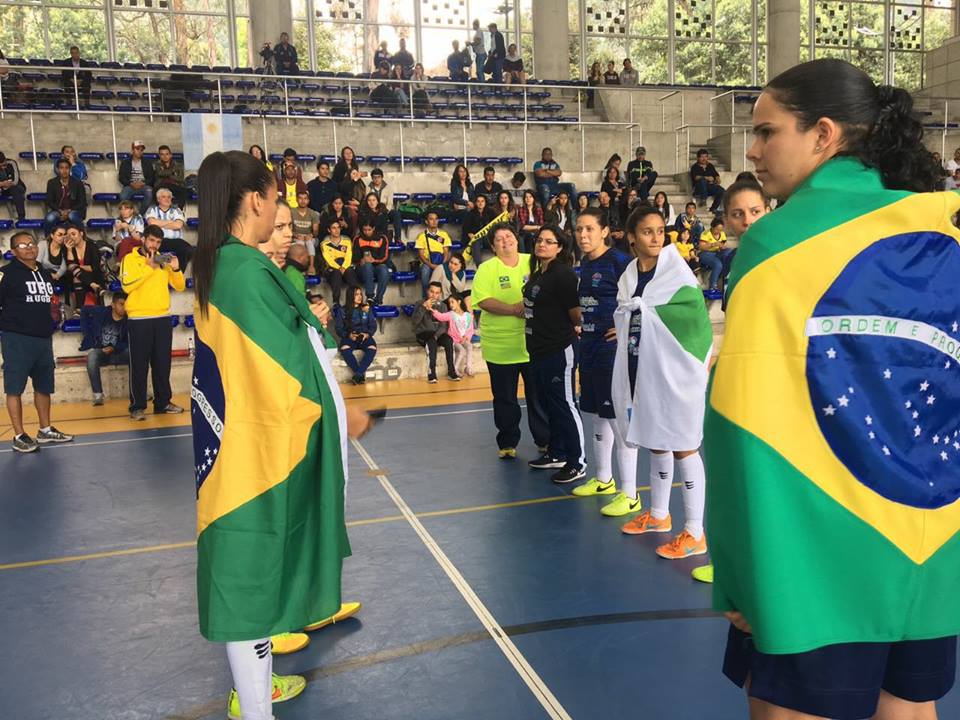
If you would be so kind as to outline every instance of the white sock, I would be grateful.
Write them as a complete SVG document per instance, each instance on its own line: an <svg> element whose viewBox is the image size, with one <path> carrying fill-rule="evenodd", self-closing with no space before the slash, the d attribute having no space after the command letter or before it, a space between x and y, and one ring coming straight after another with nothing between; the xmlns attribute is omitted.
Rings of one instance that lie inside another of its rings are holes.
<svg viewBox="0 0 960 720"><path fill-rule="evenodd" d="M243 720L275 720L272 711L272 655L270 637L259 640L226 643L226 649L235 687L239 696Z"/></svg>
<svg viewBox="0 0 960 720"><path fill-rule="evenodd" d="M685 528L694 538L699 540L703 534L704 511L705 505L705 469L699 452L676 461L678 473L683 482L683 502L685 514Z"/></svg>
<svg viewBox="0 0 960 720"><path fill-rule="evenodd" d="M615 448L620 475L620 489L631 499L637 497L637 471L638 453L637 449L628 446L616 423L612 421L608 421L614 432L615 438Z"/></svg>
<svg viewBox="0 0 960 720"><path fill-rule="evenodd" d="M674 460L672 452L668 452L660 454L650 452L650 470L651 502L650 509L652 517L659 520L665 519L669 514L669 503L674 470Z"/></svg>
<svg viewBox="0 0 960 720"><path fill-rule="evenodd" d="M593 414L593 445L597 479L602 482L609 482L613 477L612 455L615 438L611 420Z"/></svg>
<svg viewBox="0 0 960 720"><path fill-rule="evenodd" d="M51 430L51 426L49 424L48 426L39 428L39 432L47 432Z"/></svg>

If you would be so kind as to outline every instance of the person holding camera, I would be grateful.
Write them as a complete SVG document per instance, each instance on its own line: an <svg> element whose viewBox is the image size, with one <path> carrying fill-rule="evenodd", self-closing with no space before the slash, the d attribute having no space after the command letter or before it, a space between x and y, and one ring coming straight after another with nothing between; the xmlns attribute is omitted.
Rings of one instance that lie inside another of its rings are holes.
<svg viewBox="0 0 960 720"><path fill-rule="evenodd" d="M123 290L127 295L126 307L128 318L128 350L130 358L130 382L132 398L129 417L135 420L144 420L147 401L146 385L148 368L152 368L154 411L159 414L177 414L183 412L183 408L173 403L170 382L172 339L172 326L170 318L170 287L178 291L185 290L185 280L176 255L160 252L164 231L156 225L149 225L144 230L142 246L125 256L121 265L120 277Z"/></svg>

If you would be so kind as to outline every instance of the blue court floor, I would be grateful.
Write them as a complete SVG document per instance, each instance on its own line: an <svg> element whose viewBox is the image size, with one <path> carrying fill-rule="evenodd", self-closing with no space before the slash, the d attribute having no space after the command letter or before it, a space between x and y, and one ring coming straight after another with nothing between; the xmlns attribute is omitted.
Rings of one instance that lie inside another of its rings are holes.
<svg viewBox="0 0 960 720"><path fill-rule="evenodd" d="M732 720L747 717L743 695L719 673L727 624L710 613L710 588L692 581L689 572L705 558L670 563L653 555L664 536L627 537L618 530L623 521L598 514L604 499L575 499L524 463L536 450L525 436L518 462L499 462L494 454L492 415L484 404L396 410L351 453L347 510L353 555L344 566L344 599L364 603L357 618L317 631L304 652L274 659L276 672L306 674L310 681L304 695L274 709L278 720L483 720L656 718L662 720ZM0 628L6 643L0 674L0 720L203 720L223 717L230 676L223 648L200 638L195 603L194 496L189 427L83 436L72 446L45 449L31 457L0 450ZM956 691L941 703L941 718L960 718L960 695ZM675 517L683 517L677 488Z"/></svg>

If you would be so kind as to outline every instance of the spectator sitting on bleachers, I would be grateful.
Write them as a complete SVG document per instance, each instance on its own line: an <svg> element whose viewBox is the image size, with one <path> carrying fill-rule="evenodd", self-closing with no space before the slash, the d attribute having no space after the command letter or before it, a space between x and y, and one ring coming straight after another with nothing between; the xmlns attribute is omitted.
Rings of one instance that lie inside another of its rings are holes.
<svg viewBox="0 0 960 720"><path fill-rule="evenodd" d="M468 70L472 63L470 58L460 48L459 40L452 40L452 46L453 50L446 60L446 66L451 80L460 81L469 80L469 75Z"/></svg>
<svg viewBox="0 0 960 720"><path fill-rule="evenodd" d="M452 216L462 224L468 211L472 209L475 193L473 184L469 177L468 169L462 164L458 164L455 168L451 177L450 186Z"/></svg>
<svg viewBox="0 0 960 720"><path fill-rule="evenodd" d="M67 234L65 225L56 225L47 238L38 242L37 262L49 272L54 280L60 280L66 272L65 255L64 251Z"/></svg>
<svg viewBox="0 0 960 720"><path fill-rule="evenodd" d="M445 313L449 311L448 306L441 299L443 291L439 282L429 282L423 303L417 304L411 319L413 331L419 345L426 348L428 359L428 370L427 381L432 384L437 382L436 366L438 345L444 348L448 372L448 379L456 381L461 380L456 372L452 339L448 333L448 323L436 320L433 314L434 311Z"/></svg>
<svg viewBox="0 0 960 720"><path fill-rule="evenodd" d="M960 166L954 170L952 175L948 176L944 179L944 190L954 190L960 187Z"/></svg>
<svg viewBox="0 0 960 720"><path fill-rule="evenodd" d="M426 84L426 77L423 65L421 63L417 63L414 68L411 78L414 82L411 83L410 88L413 93L413 104L415 112L420 113L426 113L430 108L430 102Z"/></svg>
<svg viewBox="0 0 960 720"><path fill-rule="evenodd" d="M340 185L340 190L341 196L349 207L354 215L359 212L367 194L366 185L361 176L361 171L357 169L351 169Z"/></svg>
<svg viewBox="0 0 960 720"><path fill-rule="evenodd" d="M342 234L340 221L333 216L327 219L327 234L320 246L320 252L324 263L323 276L331 287L333 306L339 305L344 287L355 285L360 285L353 266L353 245L349 235Z"/></svg>
<svg viewBox="0 0 960 720"><path fill-rule="evenodd" d="M403 70L399 65L393 67L390 71L389 77L395 81L389 84L396 97L401 110L402 111L407 109L409 103L408 86L402 82L405 79Z"/></svg>
<svg viewBox="0 0 960 720"><path fill-rule="evenodd" d="M298 55L296 48L289 42L289 36L287 32L281 33L279 42L273 48L273 58L275 65L275 72L279 75L295 75L299 74Z"/></svg>
<svg viewBox="0 0 960 720"><path fill-rule="evenodd" d="M384 179L383 171L379 168L374 168L370 174L370 183L367 187L368 192L376 195L380 204L387 212L393 227L394 238L400 241L402 228L402 216L400 212L394 205L393 196L393 192L387 188L387 184Z"/></svg>
<svg viewBox="0 0 960 720"><path fill-rule="evenodd" d="M635 209L639 200L638 191L634 188L629 188L624 195L620 204L620 212L621 222L625 228L627 219L632 211Z"/></svg>
<svg viewBox="0 0 960 720"><path fill-rule="evenodd" d="M523 202L518 210L517 223L520 233L520 253L527 252L527 249L532 249L534 237L544 222L544 215L543 210L533 190L527 189L523 195Z"/></svg>
<svg viewBox="0 0 960 720"><path fill-rule="evenodd" d="M544 212L544 221L548 224L554 224L572 236L574 229L574 217L569 196L565 190L561 190L557 195L553 197Z"/></svg>
<svg viewBox="0 0 960 720"><path fill-rule="evenodd" d="M44 222L44 233L49 235L54 225L60 223L69 221L75 224L82 224L86 215L86 193L82 183L70 175L70 164L68 160L62 159L57 162L57 177L51 178L47 184L45 202L47 212Z"/></svg>
<svg viewBox="0 0 960 720"><path fill-rule="evenodd" d="M298 207L298 195L302 193L309 195L306 185L301 176L298 179L298 165L289 161L284 161L282 168L283 177L278 187L281 201L285 203L290 209Z"/></svg>
<svg viewBox="0 0 960 720"><path fill-rule="evenodd" d="M605 171L604 179L601 185L601 191L606 192L610 197L612 205L619 206L623 200L624 184L620 177L619 169L614 166L609 166Z"/></svg>
<svg viewBox="0 0 960 720"><path fill-rule="evenodd" d="M410 79L415 63L413 57L406 47L406 39L401 37L399 40L399 49L389 61L391 66L401 68L403 74L403 78Z"/></svg>
<svg viewBox="0 0 960 720"><path fill-rule="evenodd" d="M319 231L320 214L309 207L309 193L304 191L297 194L297 208L293 210L292 216L293 228L293 244L302 246L307 254L307 266L304 270L309 270L310 274L315 274L315 260L317 239Z"/></svg>
<svg viewBox="0 0 960 720"><path fill-rule="evenodd" d="M946 171L952 176L959 167L960 169L960 147L955 149L954 154L952 159L947 161L945 165Z"/></svg>
<svg viewBox="0 0 960 720"><path fill-rule="evenodd" d="M267 157L265 152L262 147L256 144L252 144L248 150L248 153L264 163L268 169L272 172L274 171L274 167Z"/></svg>
<svg viewBox="0 0 960 720"><path fill-rule="evenodd" d="M514 206L518 207L523 204L523 196L525 189L526 175L522 172L518 171L515 172L510 181L509 191L512 197Z"/></svg>
<svg viewBox="0 0 960 720"><path fill-rule="evenodd" d="M337 186L348 176L351 170L356 170L360 171L361 177L367 177L367 171L361 171L352 147L348 146L344 146L341 150L340 154L333 170L332 177Z"/></svg>
<svg viewBox="0 0 960 720"><path fill-rule="evenodd" d="M161 229L163 236L160 252L165 253L172 253L177 256L181 271L185 271L193 252L193 246L183 239L183 229L186 223L186 219L182 210L173 203L173 196L171 191L165 188L161 188L155 193L156 204L151 206L144 215L146 226L155 226Z"/></svg>
<svg viewBox="0 0 960 720"><path fill-rule="evenodd" d="M722 218L718 217L711 221L710 230L704 232L700 235L698 245L698 253L700 265L710 271L709 282L709 292L715 293L719 292L719 283L729 273L735 250L731 248L726 248L727 237L724 231L724 223Z"/></svg>
<svg viewBox="0 0 960 720"><path fill-rule="evenodd" d="M436 211L430 210L424 214L425 229L418 234L414 245L421 263L420 273L423 296L426 297L432 274L436 267L447 261L450 255L452 242L449 236L445 231L438 229L438 216Z"/></svg>
<svg viewBox="0 0 960 720"><path fill-rule="evenodd" d="M494 215L501 215L505 212L509 214L509 219L502 221L508 224L516 226L517 209L512 192L507 190L501 190L496 199L496 203L494 209ZM487 241L486 245L492 248L491 242ZM521 191L520 200L522 204L523 195Z"/></svg>
<svg viewBox="0 0 960 720"><path fill-rule="evenodd" d="M26 188L20 176L18 164L13 160L7 158L4 153L0 152L0 199L10 199L14 205L18 221L25 220L25 204Z"/></svg>
<svg viewBox="0 0 960 720"><path fill-rule="evenodd" d="M653 205L658 211L664 219L667 229L672 228L676 223L677 218L674 210L670 204L666 193L659 191L654 198Z"/></svg>
<svg viewBox="0 0 960 720"><path fill-rule="evenodd" d="M473 348L472 338L475 332L473 315L469 308L469 301L461 294L455 292L447 295L447 304L450 309L447 313L436 310L432 311L434 319L447 324L448 334L451 339L454 351L454 368L458 377L472 377L474 373L472 364Z"/></svg>
<svg viewBox="0 0 960 720"><path fill-rule="evenodd" d="M611 59L607 64L607 68L603 75L604 85L620 85L620 77L615 68L615 62Z"/></svg>
<svg viewBox="0 0 960 720"><path fill-rule="evenodd" d="M374 69L379 68L382 64L386 64L389 68L391 56L388 50L388 42L384 40L380 42L378 49L375 52L373 58L372 66Z"/></svg>
<svg viewBox="0 0 960 720"><path fill-rule="evenodd" d="M128 333L130 359L131 419L140 421L144 420L147 403L147 371L152 367L154 413L159 414L178 414L183 412L183 408L173 403L170 382L172 339L172 324L170 318L170 288L181 292L185 290L185 280L176 257L160 252L164 234L159 226L151 225L144 230L142 246L126 256L121 265L120 277L123 290L127 295Z"/></svg>
<svg viewBox="0 0 960 720"><path fill-rule="evenodd" d="M378 230L369 217L362 217L359 234L354 241L353 256L355 260L358 273L363 283L368 301L374 305L382 304L389 278L388 268L389 254L389 241L384 233Z"/></svg>
<svg viewBox="0 0 960 720"><path fill-rule="evenodd" d="M699 267L699 259L696 245L691 241L691 231L687 228L683 228L678 234L676 239L673 243L677 248L681 256L687 263L691 270L696 271Z"/></svg>
<svg viewBox="0 0 960 720"><path fill-rule="evenodd" d="M337 221L341 228L341 235L352 238L355 234L355 216L350 213L346 207L343 200L340 196L336 196L329 204L324 212L321 213L320 222L320 230L321 236L327 236L331 221Z"/></svg>
<svg viewBox="0 0 960 720"><path fill-rule="evenodd" d="M79 316L81 308L87 304L99 304L101 294L104 289L104 279L99 250L95 244L87 239L85 231L82 225L68 224L66 228L67 234L65 242L64 261L66 265L66 272L64 276L64 285L69 297L71 297L74 316Z"/></svg>
<svg viewBox="0 0 960 720"><path fill-rule="evenodd" d="M541 206L545 206L549 201L550 197L562 187L566 189L570 197L576 196L576 189L574 183L561 183L562 170L553 157L552 148L544 147L541 153L541 160L535 162L533 167L535 184L538 192Z"/></svg>
<svg viewBox="0 0 960 720"><path fill-rule="evenodd" d="M691 240L695 246L699 243L700 237L704 230L703 225L696 214L697 207L695 202L688 202L685 207L685 213L676 219L675 228L678 232L685 228L689 229L691 233Z"/></svg>
<svg viewBox="0 0 960 720"><path fill-rule="evenodd" d="M694 198L704 204L708 198L713 198L713 202L710 208L711 212L715 213L719 210L724 194L724 190L720 183L720 175L710 161L709 151L701 148L697 153L697 162L692 165L690 171Z"/></svg>
<svg viewBox="0 0 960 720"><path fill-rule="evenodd" d="M319 213L324 212L330 203L339 193L338 184L331 179L329 162L322 159L317 164L318 176L306 183L308 193L310 198L309 207Z"/></svg>
<svg viewBox="0 0 960 720"><path fill-rule="evenodd" d="M306 292L306 274L312 258L308 253L306 248L302 245L293 243L288 252L283 272L301 295L305 296Z"/></svg>
<svg viewBox="0 0 960 720"><path fill-rule="evenodd" d="M71 166L70 175L80 181L86 183L88 179L88 172L84 163L79 159L73 146L69 145L63 145L61 149L60 157L69 161ZM53 172L56 176L56 164L59 158L53 162Z"/></svg>
<svg viewBox="0 0 960 720"><path fill-rule="evenodd" d="M111 306L84 307L81 316L81 325L84 335L79 350L87 352L87 370L93 396L93 405L99 406L104 404L104 398L101 373L101 367L108 365L128 365L129 359L128 350L127 319L125 306L126 296L122 291L113 294Z"/></svg>
<svg viewBox="0 0 960 720"><path fill-rule="evenodd" d="M334 306L333 311L336 332L339 339L338 348L342 358L353 373L353 384L364 384L366 372L376 356L377 346L373 338L378 326L368 299L364 300L363 290L359 287L352 286L348 288L345 306ZM354 354L358 350L364 352L359 364Z"/></svg>
<svg viewBox="0 0 960 720"><path fill-rule="evenodd" d="M387 63L381 63L373 72L370 79L374 84L369 93L368 102L369 107L385 111L394 111L400 108L400 100L390 80L390 69Z"/></svg>
<svg viewBox="0 0 960 720"><path fill-rule="evenodd" d="M460 295L465 309L470 312L470 281L466 276L466 261L462 253L453 253L445 262L434 269L430 279L431 283L440 283L441 289L441 297L448 297L455 293Z"/></svg>
<svg viewBox="0 0 960 720"><path fill-rule="evenodd" d="M478 194L471 209L464 218L462 228L463 247L471 247L470 254L477 259L482 252L483 247L472 247L476 233L485 226L491 222L494 216L492 209L488 204L487 195ZM448 296L450 292L444 291L443 296ZM483 245L482 238L478 244Z"/></svg>
<svg viewBox="0 0 960 720"><path fill-rule="evenodd" d="M3 390L6 397L6 407L13 429L12 449L16 452L27 453L36 451L41 444L69 442L74 438L51 426L50 415L51 396L55 386L52 336L56 328L50 312L54 289L48 271L37 262L37 245L29 232L17 231L10 236L10 247L14 257L0 272L0 350L3 360ZM32 381L35 405L39 419L40 428L35 439L26 434L23 425L22 395L28 378Z"/></svg>
<svg viewBox="0 0 960 720"><path fill-rule="evenodd" d="M145 222L143 218L137 211L136 205L131 201L126 200L120 202L118 206L118 217L114 224L113 236L115 243L115 259L118 265L129 252L141 246L142 236L145 226Z"/></svg>
<svg viewBox="0 0 960 720"><path fill-rule="evenodd" d="M121 160L118 172L119 183L123 187L120 194L122 200L132 200L135 193L143 193L139 208L142 215L151 204L153 199L153 189L155 180L153 164L143 159L145 147L142 141L136 140L131 144L131 157Z"/></svg>
<svg viewBox="0 0 960 720"><path fill-rule="evenodd" d="M599 194L599 202L598 206L604 214L606 224L609 229L609 234L610 244L625 254L630 252L629 242L625 239L624 227L621 218L620 209L612 204L610 195L605 191L601 190Z"/></svg>
<svg viewBox="0 0 960 720"><path fill-rule="evenodd" d="M635 187L638 191L639 196L641 200L647 200L650 192L658 177L658 173L654 171L652 162L646 160L646 149L642 146L636 147L636 154L635 159L628 163L627 170L627 184L631 187Z"/></svg>
<svg viewBox="0 0 960 720"><path fill-rule="evenodd" d="M504 73L504 80L506 84L525 84L527 76L524 67L523 60L518 51L516 44L509 44L506 56L503 63Z"/></svg>
<svg viewBox="0 0 960 720"><path fill-rule="evenodd" d="M495 180L495 169L491 166L486 166L483 171L483 181L479 184L475 186L475 195L478 196L482 195L486 197L488 207L492 207L496 204L498 195L503 189L502 185Z"/></svg>
<svg viewBox="0 0 960 720"><path fill-rule="evenodd" d="M284 270L288 254L293 241L293 212L288 205L282 202L278 202L277 210L274 221L274 227L268 242L260 245L261 249L268 249L272 253L271 257L279 269Z"/></svg>
<svg viewBox="0 0 960 720"><path fill-rule="evenodd" d="M287 165L291 164L295 167L296 173L296 180L303 181L302 171L297 160L297 151L289 147L284 149L281 160L275 165L275 178L281 197L285 179L285 170Z"/></svg>
<svg viewBox="0 0 960 720"><path fill-rule="evenodd" d="M89 103L91 94L92 74L91 70L82 70L81 68L90 68L92 63L81 58L79 49L76 45L69 48L70 57L60 63L67 68L62 70L60 80L61 86L70 98L74 98L74 92L85 103Z"/></svg>
<svg viewBox="0 0 960 720"><path fill-rule="evenodd" d="M161 145L158 149L159 160L154 165L155 182L154 187L156 193L161 187L170 190L173 194L174 201L181 210L185 208L190 192L184 184L185 177L183 165L173 158L172 150L166 145Z"/></svg>
<svg viewBox="0 0 960 720"><path fill-rule="evenodd" d="M620 74L620 84L624 86L637 86L639 83L639 75L636 69L633 67L630 59L626 58L623 62L623 69Z"/></svg>
<svg viewBox="0 0 960 720"><path fill-rule="evenodd" d="M358 227L362 228L364 224L369 224L375 228L378 233L386 234L389 224L389 215L386 210L380 202L376 193L370 192L365 196L363 204L358 214Z"/></svg>
<svg viewBox="0 0 960 720"><path fill-rule="evenodd" d="M584 210L590 207L590 198L587 193L581 192L576 197L576 203L575 218Z"/></svg>

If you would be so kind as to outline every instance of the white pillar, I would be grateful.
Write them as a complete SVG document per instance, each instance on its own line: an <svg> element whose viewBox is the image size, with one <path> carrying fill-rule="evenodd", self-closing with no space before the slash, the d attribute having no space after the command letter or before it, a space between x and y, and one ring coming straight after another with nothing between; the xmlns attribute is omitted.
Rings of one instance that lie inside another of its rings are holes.
<svg viewBox="0 0 960 720"><path fill-rule="evenodd" d="M260 63L258 54L263 43L269 43L271 47L278 42L281 32L287 32L293 39L292 12L290 0L282 0L278 2L262 2L254 1L249 3L250 11L250 21L249 40L255 65ZM307 47L297 47L301 68L310 68L309 52ZM242 50L238 50L238 54L243 55Z"/></svg>
<svg viewBox="0 0 960 720"><path fill-rule="evenodd" d="M570 70L568 54L569 44L569 29L568 6L566 0L537 0L531 3L532 9L535 73L538 79L565 80L570 79Z"/></svg>
<svg viewBox="0 0 960 720"><path fill-rule="evenodd" d="M769 20L768 71L768 79L771 79L780 73L798 64L800 59L800 36L801 4L800 0L769 0L768 6Z"/></svg>

